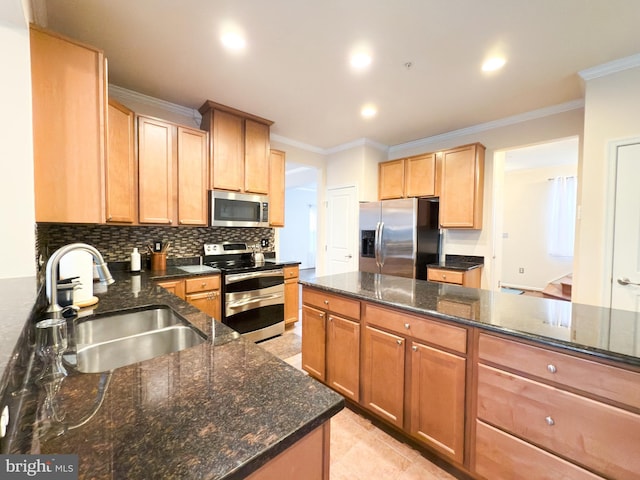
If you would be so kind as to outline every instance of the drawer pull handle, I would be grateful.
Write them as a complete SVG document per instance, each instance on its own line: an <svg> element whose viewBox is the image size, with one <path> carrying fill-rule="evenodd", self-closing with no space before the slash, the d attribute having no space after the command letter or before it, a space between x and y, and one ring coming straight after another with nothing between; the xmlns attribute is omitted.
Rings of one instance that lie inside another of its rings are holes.
<svg viewBox="0 0 640 480"><path fill-rule="evenodd" d="M415 353L416 352L418 351L418 347L417 346L413 346L412 349Z"/></svg>
<svg viewBox="0 0 640 480"><path fill-rule="evenodd" d="M556 423L555 422L552 417L548 416L545 419L545 423L546 421L547 425L552 426Z"/></svg>
<svg viewBox="0 0 640 480"><path fill-rule="evenodd" d="M405 323L404 325L405 329L408 329L406 330L410 329L410 325L409 323Z"/></svg>
<svg viewBox="0 0 640 480"><path fill-rule="evenodd" d="M399 345L402 345L402 340L398 339L397 341L396 339L396 343Z"/></svg>
<svg viewBox="0 0 640 480"><path fill-rule="evenodd" d="M553 374L557 372L557 369L555 365L551 364L550 363L547 367L548 372Z"/></svg>

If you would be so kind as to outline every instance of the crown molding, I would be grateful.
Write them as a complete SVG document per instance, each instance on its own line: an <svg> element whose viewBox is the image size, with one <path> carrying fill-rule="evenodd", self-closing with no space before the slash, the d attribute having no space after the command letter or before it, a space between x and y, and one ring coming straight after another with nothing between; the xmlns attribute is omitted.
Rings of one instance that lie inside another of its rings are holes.
<svg viewBox="0 0 640 480"><path fill-rule="evenodd" d="M308 144L284 137L273 133L270 134L270 139L284 144L304 150L314 153L322 155L326 155L326 150L320 147L318 147Z"/></svg>
<svg viewBox="0 0 640 480"><path fill-rule="evenodd" d="M201 121L201 115L197 109L190 108L136 92L113 84L109 84L109 95L126 103L126 100L135 101L162 109L185 117L192 118L199 124Z"/></svg>
<svg viewBox="0 0 640 480"><path fill-rule="evenodd" d="M390 154L407 149L424 146L430 144L463 136L476 134L485 131L509 126L524 122L558 114L577 109L584 108L584 99L576 100L536 110L473 126L405 143L392 146L388 149Z"/></svg>
<svg viewBox="0 0 640 480"><path fill-rule="evenodd" d="M387 154L389 150L389 146L383 144L372 140L367 138L361 138L350 142L343 144L338 145L325 150L327 156L328 155L348 150L353 148L370 146L377 149Z"/></svg>
<svg viewBox="0 0 640 480"><path fill-rule="evenodd" d="M636 54L631 56L626 57L609 62L590 68L578 72L579 76L586 81L610 75L622 71L633 68L640 67L640 54Z"/></svg>

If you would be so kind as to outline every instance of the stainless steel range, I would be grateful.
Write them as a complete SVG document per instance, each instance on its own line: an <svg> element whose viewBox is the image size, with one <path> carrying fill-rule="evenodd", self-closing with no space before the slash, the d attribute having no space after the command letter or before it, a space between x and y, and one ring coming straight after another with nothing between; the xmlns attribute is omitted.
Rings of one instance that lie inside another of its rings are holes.
<svg viewBox="0 0 640 480"><path fill-rule="evenodd" d="M205 244L204 262L208 265L219 269L222 273L222 322L255 342L279 335L284 332L284 273L282 265L264 260L262 254L255 255L246 243L235 243L229 242L220 244Z"/></svg>

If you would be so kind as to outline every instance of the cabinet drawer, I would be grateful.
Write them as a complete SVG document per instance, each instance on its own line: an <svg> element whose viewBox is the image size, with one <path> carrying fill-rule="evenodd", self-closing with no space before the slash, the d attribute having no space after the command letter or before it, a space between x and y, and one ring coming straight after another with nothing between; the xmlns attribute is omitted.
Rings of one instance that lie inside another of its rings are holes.
<svg viewBox="0 0 640 480"><path fill-rule="evenodd" d="M348 317L355 319L360 319L360 303L359 301L336 295L316 290L305 288L303 291L303 303L310 305Z"/></svg>
<svg viewBox="0 0 640 480"><path fill-rule="evenodd" d="M428 268L427 277L428 281L432 281L462 285L464 280L464 272L452 270Z"/></svg>
<svg viewBox="0 0 640 480"><path fill-rule="evenodd" d="M220 278L219 274L214 276L202 276L194 278L190 278L185 280L185 285L186 293L194 293L201 292L209 290L215 290L220 288Z"/></svg>
<svg viewBox="0 0 640 480"><path fill-rule="evenodd" d="M584 359L480 333L479 342L479 360L493 363L550 381L555 382L640 409L640 373L615 367Z"/></svg>
<svg viewBox="0 0 640 480"><path fill-rule="evenodd" d="M640 469L640 456L636 453L640 442L640 416L622 409L570 393L487 366L480 364L478 368L478 385L477 414L478 418L540 447L569 459L603 475L621 480L636 478Z"/></svg>
<svg viewBox="0 0 640 480"><path fill-rule="evenodd" d="M283 268L284 276L285 280L287 279L291 279L298 278L299 274L299 268L296 264L296 266L287 266Z"/></svg>
<svg viewBox="0 0 640 480"><path fill-rule="evenodd" d="M476 425L476 450L474 472L489 480L511 480L515 478L523 478L523 472L526 472L526 477L541 480L596 480L602 478L560 458L486 424L478 421Z"/></svg>
<svg viewBox="0 0 640 480"><path fill-rule="evenodd" d="M461 353L466 353L467 349L467 331L463 328L391 310L368 304L365 307L365 315L367 323L381 327L392 331L401 335L408 336Z"/></svg>

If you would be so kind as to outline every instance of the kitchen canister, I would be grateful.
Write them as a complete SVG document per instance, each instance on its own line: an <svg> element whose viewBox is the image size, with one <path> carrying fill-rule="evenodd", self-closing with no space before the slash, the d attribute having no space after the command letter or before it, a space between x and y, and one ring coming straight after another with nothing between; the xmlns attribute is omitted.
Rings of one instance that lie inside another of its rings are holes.
<svg viewBox="0 0 640 480"><path fill-rule="evenodd" d="M91 302L93 298L93 258L91 254L85 251L79 250L67 252L60 260L59 267L60 280L73 277L78 277L80 284L73 292L73 303L77 305L82 305Z"/></svg>

